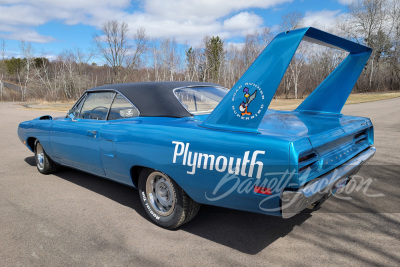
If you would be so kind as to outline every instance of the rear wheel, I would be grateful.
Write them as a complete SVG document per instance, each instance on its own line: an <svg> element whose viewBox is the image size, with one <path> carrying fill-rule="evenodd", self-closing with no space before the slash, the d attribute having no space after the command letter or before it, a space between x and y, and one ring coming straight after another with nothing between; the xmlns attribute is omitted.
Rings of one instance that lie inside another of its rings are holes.
<svg viewBox="0 0 400 267"><path fill-rule="evenodd" d="M42 146L38 140L36 140L35 143L35 159L37 168L40 173L45 174L50 174L55 172L59 169L59 165L52 161L45 152Z"/></svg>
<svg viewBox="0 0 400 267"><path fill-rule="evenodd" d="M141 201L147 213L156 224L167 229L174 229L194 218L200 208L200 204L191 199L176 182L166 175L158 171L150 169L145 169L140 173L138 187Z"/></svg>

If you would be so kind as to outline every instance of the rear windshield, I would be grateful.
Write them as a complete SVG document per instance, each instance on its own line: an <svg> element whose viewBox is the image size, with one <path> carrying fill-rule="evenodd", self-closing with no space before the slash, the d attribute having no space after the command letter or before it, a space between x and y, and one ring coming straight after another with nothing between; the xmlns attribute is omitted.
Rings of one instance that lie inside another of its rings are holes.
<svg viewBox="0 0 400 267"><path fill-rule="evenodd" d="M174 93L183 105L190 113L195 114L205 114L209 113L214 110L214 109L225 96L228 92L228 89L220 87L189 87L183 88L175 89Z"/></svg>

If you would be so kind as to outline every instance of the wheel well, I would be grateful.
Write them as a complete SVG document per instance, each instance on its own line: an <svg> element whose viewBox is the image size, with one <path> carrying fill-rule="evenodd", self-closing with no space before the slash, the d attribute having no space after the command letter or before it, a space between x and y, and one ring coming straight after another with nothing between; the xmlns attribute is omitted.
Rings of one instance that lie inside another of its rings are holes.
<svg viewBox="0 0 400 267"><path fill-rule="evenodd" d="M35 137L29 137L27 140L27 144L30 149L30 150L34 152L34 147L36 139Z"/></svg>
<svg viewBox="0 0 400 267"><path fill-rule="evenodd" d="M138 182L140 173L142 170L147 168L148 167L140 166L134 166L130 169L130 173L133 184L137 189L138 187Z"/></svg>

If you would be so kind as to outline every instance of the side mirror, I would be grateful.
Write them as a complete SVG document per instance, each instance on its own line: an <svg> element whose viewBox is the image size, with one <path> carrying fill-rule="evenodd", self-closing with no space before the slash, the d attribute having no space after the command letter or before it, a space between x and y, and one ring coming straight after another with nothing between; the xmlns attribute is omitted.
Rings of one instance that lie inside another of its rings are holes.
<svg viewBox="0 0 400 267"><path fill-rule="evenodd" d="M67 114L69 118L73 121L76 121L75 117L72 110L69 110Z"/></svg>

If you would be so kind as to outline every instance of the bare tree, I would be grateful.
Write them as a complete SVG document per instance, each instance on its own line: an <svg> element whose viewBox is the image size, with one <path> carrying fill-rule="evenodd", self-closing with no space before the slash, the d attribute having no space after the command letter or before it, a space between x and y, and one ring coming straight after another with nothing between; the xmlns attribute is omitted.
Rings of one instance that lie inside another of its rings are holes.
<svg viewBox="0 0 400 267"><path fill-rule="evenodd" d="M304 17L304 14L301 12L297 11L293 11L285 14L281 17L280 27L282 31L288 31L300 28L302 27L302 21Z"/></svg>
<svg viewBox="0 0 400 267"><path fill-rule="evenodd" d="M357 0L348 5L349 16L347 20L342 21L339 25L340 29L349 36L360 44L364 44L374 49L373 52L368 63L368 87L372 89L375 73L379 72L379 61L381 49L379 49L379 46L386 46L379 41L386 41L382 37L388 34L387 30L385 26L388 18L387 9L387 4L390 0Z"/></svg>
<svg viewBox="0 0 400 267"><path fill-rule="evenodd" d="M0 66L1 75L0 80L0 101L3 101L4 82L3 79L4 79L4 75L6 71L5 60L5 42L4 38L1 42L1 54L2 60Z"/></svg>
<svg viewBox="0 0 400 267"><path fill-rule="evenodd" d="M125 67L127 71L125 76L124 78L124 82L127 78L128 74L132 73L132 72L136 67L137 69L141 67L142 59L143 55L145 54L148 49L148 38L146 34L145 30L143 27L139 27L133 37L134 44L133 46L129 52L126 57L126 63Z"/></svg>
<svg viewBox="0 0 400 267"><path fill-rule="evenodd" d="M37 81L41 84L41 88L45 89L46 93L42 93L46 95L49 93L53 95L53 99L57 98L55 93L56 89L56 88L51 77L50 76L50 69L48 60L47 60L43 52L43 55L39 58L41 58L42 62L41 66L34 64L35 78L36 76L39 80Z"/></svg>
<svg viewBox="0 0 400 267"><path fill-rule="evenodd" d="M244 66L246 69L252 64L259 54L260 52L259 42L258 38L259 38L258 32L254 32L256 33L248 34L246 36L244 45L242 49L243 56Z"/></svg>
<svg viewBox="0 0 400 267"><path fill-rule="evenodd" d="M290 64L288 70L285 74L283 81L285 86L285 94L286 98L288 97L292 81L294 86L294 93L296 100L298 96L299 78L304 62L304 54L303 56L304 49L300 49L305 45L302 44L297 51ZM283 15L281 19L281 24L280 26L282 30L287 31L293 30L302 27L302 21L304 17L303 13L296 11L290 12Z"/></svg>
<svg viewBox="0 0 400 267"><path fill-rule="evenodd" d="M120 82L120 74L122 65L124 64L128 48L127 41L128 25L124 22L119 23L117 20L111 20L102 24L101 31L101 35L97 34L94 37L94 41L100 53L112 68L114 76L116 82Z"/></svg>
<svg viewBox="0 0 400 267"><path fill-rule="evenodd" d="M392 23L392 30L391 35L392 45L393 45L392 49L389 53L390 57L389 61L390 63L390 69L389 88L399 88L400 78L400 2L396 0L390 0L388 7L390 19Z"/></svg>
<svg viewBox="0 0 400 267"><path fill-rule="evenodd" d="M305 63L305 58L304 54L306 49L304 48L305 46L300 45L297 52L296 52L295 56L289 65L289 69L291 73L291 79L293 80L294 90L295 99L299 98L298 97L300 74L302 72L304 63Z"/></svg>
<svg viewBox="0 0 400 267"><path fill-rule="evenodd" d="M85 51L80 48L76 48L72 51L72 55L74 59L77 64L77 68L79 75L83 75L84 73L84 68L89 62L92 58L93 56L93 52L91 51Z"/></svg>
<svg viewBox="0 0 400 267"><path fill-rule="evenodd" d="M158 61L154 63L157 64L159 70L156 70L157 73L160 69L162 76L158 78L160 78L165 81L170 80L170 81L174 80L175 75L178 68L179 61L177 43L175 39L171 39L167 38L160 41L160 45L159 50L154 54L158 56L154 59ZM156 64L155 67L156 69Z"/></svg>
<svg viewBox="0 0 400 267"><path fill-rule="evenodd" d="M19 83L21 90L21 99L26 99L35 97L55 100L77 98L83 90L99 84L125 82L172 80L181 80L214 81L231 88L272 39L269 27L245 35L242 43L229 43L221 39L206 37L201 45L183 50L173 38L165 39L148 39L144 28L138 28L135 34L128 36L128 27L124 22L111 21L104 23L95 40L98 57L104 58L106 64L102 66L89 62L94 54L78 48L64 51L55 60L46 59L45 53L34 59L31 45L23 42L20 46L24 59L5 59L5 45L0 46L3 58L0 68L0 101L9 98L10 94L3 92L1 85L4 79ZM400 0L356 0L349 8L348 17L340 16L339 34L347 38L369 46L373 48L372 56L357 83L356 91L367 90L373 91L386 90L400 90ZM330 48L316 48L304 41L299 47L286 72L276 95L297 98L309 93L330 73L334 70L347 54ZM303 14L299 12L290 12L281 17L281 30L286 31L302 27Z"/></svg>
<svg viewBox="0 0 400 267"><path fill-rule="evenodd" d="M19 82L21 90L21 101L25 101L26 96L27 92L27 88L30 77L33 57L33 49L30 43L26 43L25 41L21 41L20 46L21 51L24 57L24 65L23 74L22 72L23 77L19 76ZM23 82L21 78L25 79L23 80Z"/></svg>
<svg viewBox="0 0 400 267"><path fill-rule="evenodd" d="M243 63L242 54L242 49L234 44L230 44L230 45L226 47L226 58L224 67L225 71L224 79L224 83L223 83L226 87L231 88L236 82L244 72L245 70Z"/></svg>

